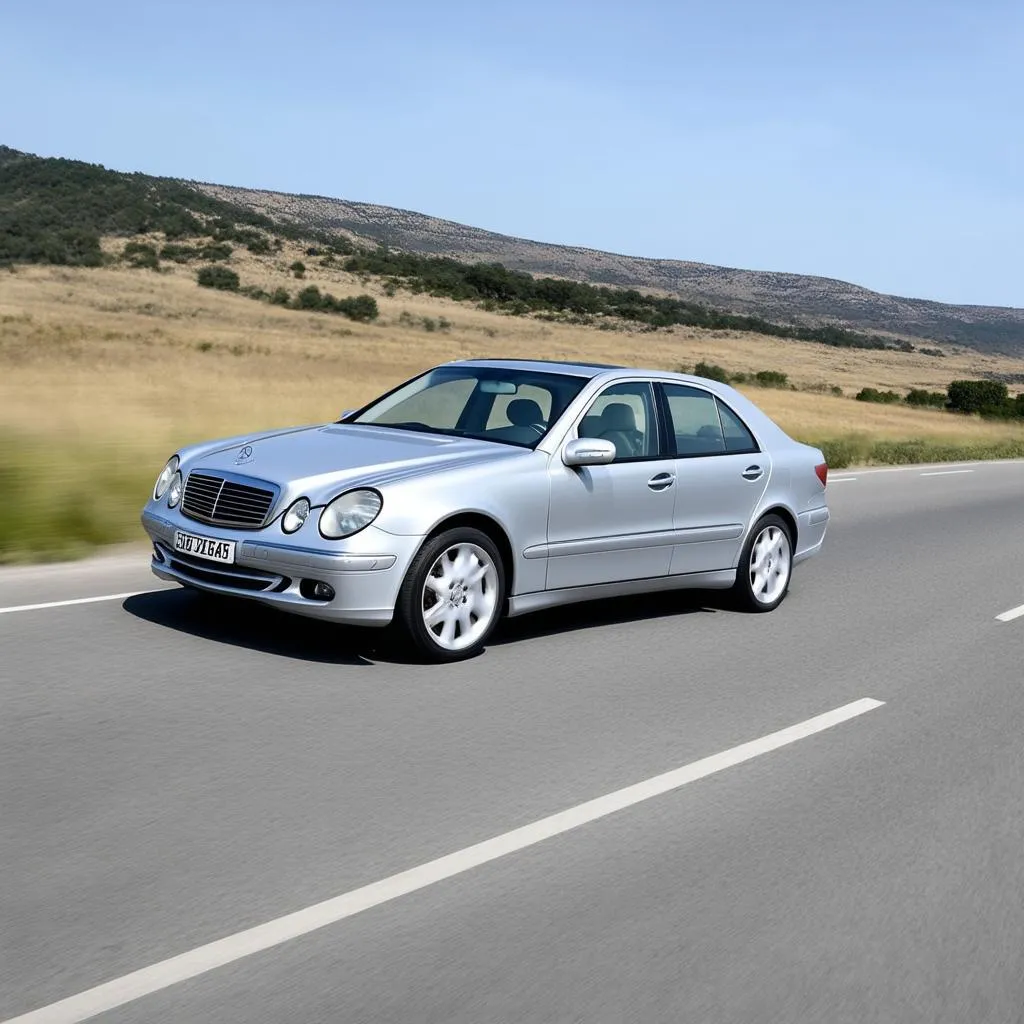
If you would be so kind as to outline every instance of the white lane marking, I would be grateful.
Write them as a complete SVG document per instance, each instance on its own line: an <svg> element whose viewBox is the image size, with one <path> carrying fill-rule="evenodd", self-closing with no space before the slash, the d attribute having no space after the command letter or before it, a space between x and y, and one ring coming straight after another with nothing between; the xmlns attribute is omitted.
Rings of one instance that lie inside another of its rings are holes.
<svg viewBox="0 0 1024 1024"><path fill-rule="evenodd" d="M828 484L846 482L852 482L857 480L857 476L844 476L840 477L834 476L830 476L828 480Z"/></svg>
<svg viewBox="0 0 1024 1024"><path fill-rule="evenodd" d="M1024 617L1024 604L1015 608L1009 610L996 616L996 619L1001 622L1009 622L1021 617Z"/></svg>
<svg viewBox="0 0 1024 1024"><path fill-rule="evenodd" d="M955 470L947 470L922 472L920 475L924 477L933 476L939 476L965 474L973 473L974 469L959 469Z"/></svg>
<svg viewBox="0 0 1024 1024"><path fill-rule="evenodd" d="M993 459L995 460L968 461L939 464L920 464L863 468L856 470L858 475L865 475L912 472L921 470L927 466L944 465L957 467L966 466L985 468L1000 466L1024 466L1024 459Z"/></svg>
<svg viewBox="0 0 1024 1024"><path fill-rule="evenodd" d="M154 591L138 591L74 599L16 606L0 607L0 614L25 612L111 601L122 600L145 593L150 593Z"/></svg>
<svg viewBox="0 0 1024 1024"><path fill-rule="evenodd" d="M883 705L884 701L863 698L824 714L552 815L506 833L295 912L226 937L100 985L73 996L9 1020L3 1024L73 1024L321 928L561 834L838 725Z"/></svg>

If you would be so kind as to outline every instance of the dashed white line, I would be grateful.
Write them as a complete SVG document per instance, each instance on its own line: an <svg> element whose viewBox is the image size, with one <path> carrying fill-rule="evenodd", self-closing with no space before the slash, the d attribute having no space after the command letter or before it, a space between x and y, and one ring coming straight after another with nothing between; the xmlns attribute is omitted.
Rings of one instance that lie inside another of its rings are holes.
<svg viewBox="0 0 1024 1024"><path fill-rule="evenodd" d="M857 480L857 477L853 476L848 476L840 477L830 476L828 480L828 484L847 482L853 482Z"/></svg>
<svg viewBox="0 0 1024 1024"><path fill-rule="evenodd" d="M33 611L104 602L123 600L144 593L148 593L152 591L138 591L65 600L15 606L0 607L0 614L4 614Z"/></svg>
<svg viewBox="0 0 1024 1024"><path fill-rule="evenodd" d="M1001 622L1009 622L1021 617L1024 617L1024 604L1015 608L1009 610L996 616L996 619Z"/></svg>
<svg viewBox="0 0 1024 1024"><path fill-rule="evenodd" d="M947 470L922 472L920 475L924 477L929 476L936 476L955 475L973 473L974 469L960 469L956 470Z"/></svg>
<svg viewBox="0 0 1024 1024"><path fill-rule="evenodd" d="M9 1020L4 1024L73 1024L324 927L541 842L838 725L881 706L883 702L867 697L823 714L552 815L480 843L260 925L236 933ZM97 943L115 940L113 936L97 936Z"/></svg>

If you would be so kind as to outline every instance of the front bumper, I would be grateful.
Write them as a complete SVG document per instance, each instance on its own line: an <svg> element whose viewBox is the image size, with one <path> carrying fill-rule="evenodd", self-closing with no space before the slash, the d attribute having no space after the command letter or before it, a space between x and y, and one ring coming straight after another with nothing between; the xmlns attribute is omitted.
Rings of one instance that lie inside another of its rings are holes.
<svg viewBox="0 0 1024 1024"><path fill-rule="evenodd" d="M408 567L423 538L388 534L371 526L344 542L324 542L313 527L314 543L331 546L334 550L303 546L298 533L292 543L266 539L251 531L233 531L194 522L164 509L161 515L147 508L142 515L142 524L153 543L152 570L157 577L213 593L243 597L299 615L352 625L385 626L392 621L397 596ZM228 565L174 551L175 529L236 543L235 562ZM310 592L317 581L331 586L335 595L329 600L314 598Z"/></svg>

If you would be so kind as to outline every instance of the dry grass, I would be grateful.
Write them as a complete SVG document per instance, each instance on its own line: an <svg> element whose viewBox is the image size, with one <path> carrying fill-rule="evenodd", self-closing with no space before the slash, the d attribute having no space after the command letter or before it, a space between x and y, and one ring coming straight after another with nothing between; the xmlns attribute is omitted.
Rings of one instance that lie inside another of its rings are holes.
<svg viewBox="0 0 1024 1024"><path fill-rule="evenodd" d="M32 443L35 458L46 464L46 451L78 451L122 480L133 462L147 482L129 504L132 524L149 482L173 447L190 441L289 424L323 421L438 361L469 356L563 357L671 368L707 359L734 371L781 370L798 386L837 385L850 395L861 387L944 389L950 379L986 372L1023 373L1024 361L955 352L943 358L911 354L850 350L744 334L677 329L655 333L611 331L484 312L470 305L401 293L389 299L375 282L362 282L292 248L272 257L237 255L230 261L245 283L294 291L312 282L340 297L369 291L379 302L382 317L373 324L355 324L340 316L299 312L196 286L194 266L172 266L160 272L113 267L96 270L31 267L0 273L0 448ZM931 412L858 403L849 398L753 388L747 392L795 436L818 440L856 432L870 439L922 438L974 445L1024 439L1024 430ZM305 281L294 280L286 269L296 257L308 264ZM428 332L423 319L438 323L444 317L451 326Z"/></svg>

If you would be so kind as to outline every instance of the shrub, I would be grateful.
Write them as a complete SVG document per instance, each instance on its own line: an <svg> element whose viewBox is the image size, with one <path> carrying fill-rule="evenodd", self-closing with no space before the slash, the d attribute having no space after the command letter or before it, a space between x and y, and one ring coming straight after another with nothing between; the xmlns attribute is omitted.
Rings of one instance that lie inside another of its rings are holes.
<svg viewBox="0 0 1024 1024"><path fill-rule="evenodd" d="M366 294L362 294L354 297L335 301L336 309L354 321L369 322L376 319L379 314L378 304L372 296Z"/></svg>
<svg viewBox="0 0 1024 1024"><path fill-rule="evenodd" d="M291 264L289 268L295 277L300 279L304 277L306 269L305 265L302 261L296 260Z"/></svg>
<svg viewBox="0 0 1024 1024"><path fill-rule="evenodd" d="M286 306L290 303L290 293L284 287L278 287L270 296L269 300L271 304Z"/></svg>
<svg viewBox="0 0 1024 1024"><path fill-rule="evenodd" d="M771 370L765 370L756 372L755 379L757 384L763 387L783 388L788 387L788 375L783 372Z"/></svg>
<svg viewBox="0 0 1024 1024"><path fill-rule="evenodd" d="M987 380L956 380L951 383L947 390L950 408L963 413L977 413L983 409L1003 406L1008 398L1008 389L1005 383Z"/></svg>
<svg viewBox="0 0 1024 1024"><path fill-rule="evenodd" d="M912 389L907 394L904 399L907 404L919 407L924 407L945 408L947 401L947 397L946 393L937 391L929 391L925 389Z"/></svg>
<svg viewBox="0 0 1024 1024"><path fill-rule="evenodd" d="M864 388L855 395L855 399L859 401L888 404L899 402L902 397L896 392L891 390L883 391L869 387Z"/></svg>
<svg viewBox="0 0 1024 1024"><path fill-rule="evenodd" d="M294 305L299 309L312 310L323 309L324 299L317 285L310 285L303 289L297 294Z"/></svg>
<svg viewBox="0 0 1024 1024"><path fill-rule="evenodd" d="M697 363L693 371L694 375L700 377L725 383L730 383L730 376L724 368L716 364L712 364L702 361Z"/></svg>
<svg viewBox="0 0 1024 1024"><path fill-rule="evenodd" d="M203 267L198 271L197 280L200 286L222 290L237 291L240 285L240 280L238 274L227 267L211 265Z"/></svg>
<svg viewBox="0 0 1024 1024"><path fill-rule="evenodd" d="M135 267L142 268L157 269L159 265L159 258L155 247L150 244L132 241L126 244L122 254L126 262Z"/></svg>

